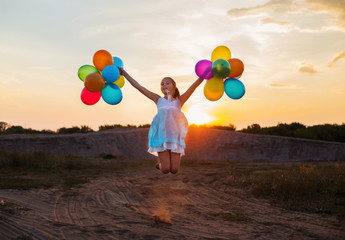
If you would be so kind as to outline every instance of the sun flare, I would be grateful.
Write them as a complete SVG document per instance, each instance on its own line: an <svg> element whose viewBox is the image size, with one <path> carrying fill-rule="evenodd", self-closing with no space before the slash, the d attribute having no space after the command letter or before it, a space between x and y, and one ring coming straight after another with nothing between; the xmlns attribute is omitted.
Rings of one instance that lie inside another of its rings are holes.
<svg viewBox="0 0 345 240"><path fill-rule="evenodd" d="M213 118L207 114L204 110L200 105L189 106L188 108L185 112L185 114L190 125L191 124L197 124L195 125L207 124L211 123L213 120Z"/></svg>

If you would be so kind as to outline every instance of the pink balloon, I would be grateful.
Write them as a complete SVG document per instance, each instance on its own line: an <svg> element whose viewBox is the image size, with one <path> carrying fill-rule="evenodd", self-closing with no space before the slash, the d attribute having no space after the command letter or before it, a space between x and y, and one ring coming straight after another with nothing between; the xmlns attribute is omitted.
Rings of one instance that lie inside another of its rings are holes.
<svg viewBox="0 0 345 240"><path fill-rule="evenodd" d="M91 92L84 87L81 93L81 99L84 104L89 105L93 105L98 102L101 97L101 92Z"/></svg>
<svg viewBox="0 0 345 240"><path fill-rule="evenodd" d="M198 77L205 79L209 79L213 77L213 75L211 71L212 63L210 60L201 60L196 64L195 68L195 72Z"/></svg>

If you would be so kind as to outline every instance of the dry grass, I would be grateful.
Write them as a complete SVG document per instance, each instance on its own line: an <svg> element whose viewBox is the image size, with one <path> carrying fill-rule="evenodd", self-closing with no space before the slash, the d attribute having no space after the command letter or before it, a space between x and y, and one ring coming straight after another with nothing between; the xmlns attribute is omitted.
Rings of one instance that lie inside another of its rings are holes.
<svg viewBox="0 0 345 240"><path fill-rule="evenodd" d="M345 163L310 163L283 169L274 170L263 172L259 174L252 174L250 177L250 188L255 195L261 197L266 197L286 204L292 209L302 211L310 211L329 214L338 213L343 217L345 216Z"/></svg>
<svg viewBox="0 0 345 240"><path fill-rule="evenodd" d="M54 155L47 153L35 151L33 152L14 152L0 151L0 189L19 189L42 188L47 188L60 185L66 190L71 188L88 182L90 179L95 178L107 172L120 172L126 170L133 170L142 168L152 166L154 162L148 161L123 159L108 155L103 158L84 158L72 156L59 155Z"/></svg>
<svg viewBox="0 0 345 240"><path fill-rule="evenodd" d="M204 175L217 178L217 184L223 184L232 187L245 189L256 197L269 199L273 202L289 209L293 210L335 215L342 219L345 218L345 162L334 163L322 162L303 162L295 163L230 163L230 167L222 174L212 176L210 172Z"/></svg>

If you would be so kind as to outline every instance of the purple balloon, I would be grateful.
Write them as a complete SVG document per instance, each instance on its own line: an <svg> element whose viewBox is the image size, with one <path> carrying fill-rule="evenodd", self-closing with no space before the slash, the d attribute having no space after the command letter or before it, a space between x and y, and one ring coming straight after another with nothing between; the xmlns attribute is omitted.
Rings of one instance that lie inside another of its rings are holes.
<svg viewBox="0 0 345 240"><path fill-rule="evenodd" d="M212 71L211 70L212 66L212 62L209 60L201 60L196 64L195 68L195 72L198 77L205 79L209 79L213 77Z"/></svg>

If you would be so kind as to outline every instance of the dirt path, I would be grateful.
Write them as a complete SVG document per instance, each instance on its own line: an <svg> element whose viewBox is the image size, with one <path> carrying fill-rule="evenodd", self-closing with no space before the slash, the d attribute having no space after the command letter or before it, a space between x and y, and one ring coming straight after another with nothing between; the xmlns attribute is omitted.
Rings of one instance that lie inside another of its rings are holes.
<svg viewBox="0 0 345 240"><path fill-rule="evenodd" d="M338 222L336 217L289 211L273 206L267 201L254 198L242 190L229 187L224 180L228 177L223 166L202 166L198 167L184 167L178 175L163 175L156 170L135 171L118 173L100 178L65 193L59 189L38 189L26 191L14 190L0 190L0 200L4 201L0 207L0 231L1 239L140 239L343 239L345 232L344 222Z"/></svg>

